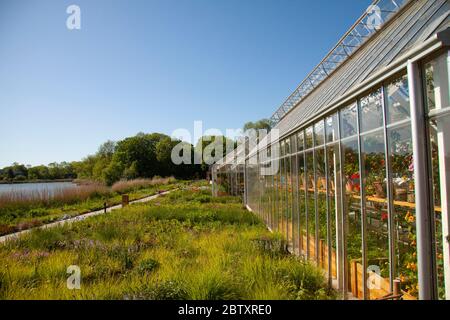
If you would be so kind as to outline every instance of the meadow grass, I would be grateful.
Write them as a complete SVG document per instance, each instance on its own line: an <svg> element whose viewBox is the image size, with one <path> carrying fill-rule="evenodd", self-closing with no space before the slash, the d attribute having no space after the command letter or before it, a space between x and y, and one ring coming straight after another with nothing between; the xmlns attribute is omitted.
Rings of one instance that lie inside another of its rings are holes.
<svg viewBox="0 0 450 320"><path fill-rule="evenodd" d="M173 192L146 204L135 205L104 215L93 217L80 222L51 229L34 231L18 240L5 243L0 248L0 299L140 299L163 300L294 299L330 299L335 297L333 291L327 289L325 278L321 271L309 263L287 254L281 235L270 233L255 215L245 210L238 198L214 198L210 196L210 191L195 187ZM66 286L66 270L69 265L78 265L81 270L81 290L69 290Z"/></svg>
<svg viewBox="0 0 450 320"><path fill-rule="evenodd" d="M132 201L157 193L162 190L169 190L183 184L172 178L160 178L148 179L144 184L140 179L121 183L127 187L113 189L98 183L85 183L76 187L52 191L45 190L32 192L16 191L0 194L0 235L6 234L27 229L58 220L68 218L91 211L97 210L103 208L105 202L109 206L121 203L121 195L125 193L129 193L130 199Z"/></svg>

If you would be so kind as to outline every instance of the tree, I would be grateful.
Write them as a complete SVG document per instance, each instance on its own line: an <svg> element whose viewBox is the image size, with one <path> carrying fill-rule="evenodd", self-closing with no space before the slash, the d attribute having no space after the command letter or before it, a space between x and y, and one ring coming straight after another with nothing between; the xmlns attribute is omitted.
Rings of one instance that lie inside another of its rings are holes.
<svg viewBox="0 0 450 320"><path fill-rule="evenodd" d="M163 137L156 145L156 158L160 165L160 176L167 176L172 175L176 172L175 165L172 161L171 154L172 154L172 150L180 141L173 140L169 137Z"/></svg>
<svg viewBox="0 0 450 320"><path fill-rule="evenodd" d="M122 164L118 162L112 161L104 171L103 170L103 175L102 179L106 184L111 185L122 178L122 174L124 170L124 168Z"/></svg>
<svg viewBox="0 0 450 320"><path fill-rule="evenodd" d="M261 119L261 120L254 122L246 122L243 128L244 132L252 129L259 130L264 129L262 130L267 130L268 133L271 130L272 124L270 119Z"/></svg>
<svg viewBox="0 0 450 320"><path fill-rule="evenodd" d="M98 157L104 158L111 159L115 152L117 145L118 144L114 141L108 140L108 141L102 144L99 148L97 154Z"/></svg>
<svg viewBox="0 0 450 320"><path fill-rule="evenodd" d="M201 170L204 174L208 170L209 166L224 157L230 152L236 148L237 144L236 142L224 136L203 136L197 143L196 149L196 153L202 152L201 156L202 158Z"/></svg>
<svg viewBox="0 0 450 320"><path fill-rule="evenodd" d="M41 166L35 166L28 169L28 179L31 180L43 180L50 179L49 171L48 167L47 167L43 165L39 165Z"/></svg>
<svg viewBox="0 0 450 320"><path fill-rule="evenodd" d="M121 179L150 178L157 176L168 176L173 175L178 178L189 179L203 175L208 165L194 165L194 146L186 144L183 150L190 152L191 163L183 163L176 165L172 160L172 151L181 141L172 140L169 136L159 133L146 134L139 132L136 136L130 137L117 142L109 141L102 144L94 155L90 155L79 161L71 162L51 163L47 166L26 166L16 163L9 167L0 169L0 180L34 180L71 179L75 178L88 179L105 182L110 185ZM214 144L222 140L211 137L210 142L207 137L203 142L202 147L206 148L210 145L211 151L210 158L215 156ZM223 139L225 149L228 139Z"/></svg>

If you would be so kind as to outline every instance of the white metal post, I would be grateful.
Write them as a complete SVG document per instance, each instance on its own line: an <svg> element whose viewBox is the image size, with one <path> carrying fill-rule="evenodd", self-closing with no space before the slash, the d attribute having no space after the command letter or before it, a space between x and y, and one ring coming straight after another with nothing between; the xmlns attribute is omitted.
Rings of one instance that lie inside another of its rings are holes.
<svg viewBox="0 0 450 320"><path fill-rule="evenodd" d="M409 61L407 66L411 108L411 119L413 150L414 176L415 182L416 218L417 251L418 271L419 293L419 299L424 300L428 300L436 298L434 258L435 255L432 241L433 233L432 228L433 224L432 220L432 214L430 206L430 197L428 181L427 149L426 128L425 121L426 121L423 95L422 90L422 81L419 66L417 62Z"/></svg>

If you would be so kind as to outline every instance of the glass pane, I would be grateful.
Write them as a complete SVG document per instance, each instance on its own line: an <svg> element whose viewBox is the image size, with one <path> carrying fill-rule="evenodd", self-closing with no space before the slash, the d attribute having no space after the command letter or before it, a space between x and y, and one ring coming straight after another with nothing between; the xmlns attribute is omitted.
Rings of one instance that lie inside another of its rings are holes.
<svg viewBox="0 0 450 320"><path fill-rule="evenodd" d="M315 146L323 145L324 143L324 123L322 119L321 121L320 121L314 125L314 132L315 142Z"/></svg>
<svg viewBox="0 0 450 320"><path fill-rule="evenodd" d="M292 212L292 185L291 164L291 160L290 156L285 158L286 170L286 210L285 208L286 214L285 212L286 220L286 232L287 236L288 244L292 247Z"/></svg>
<svg viewBox="0 0 450 320"><path fill-rule="evenodd" d="M292 229L293 245L293 249L296 254L299 254L299 213L298 190L298 174L296 173L297 163L297 155L293 155L291 158L291 162L292 188L292 223L293 221Z"/></svg>
<svg viewBox="0 0 450 320"><path fill-rule="evenodd" d="M359 281L353 281L347 285L349 291L356 297L362 298L362 279L361 275L363 270L362 263L362 247L361 224L361 211L359 195L360 195L360 180L358 150L358 142L356 138L342 142L343 161L342 165L344 176L345 189L344 206L344 238L346 249L346 269L350 279L358 279Z"/></svg>
<svg viewBox="0 0 450 320"><path fill-rule="evenodd" d="M285 140L281 141L280 146L280 155L281 157L285 155L285 141L283 141Z"/></svg>
<svg viewBox="0 0 450 320"><path fill-rule="evenodd" d="M361 132L364 132L378 128L383 126L383 114L381 98L381 89L379 89L365 97L360 100L360 118L361 122L360 124L361 128Z"/></svg>
<svg viewBox="0 0 450 320"><path fill-rule="evenodd" d="M306 202L305 204L306 196L306 186L305 173L304 158L304 154L300 153L297 158L298 164L298 171L299 187L298 192L299 214L299 222L300 226L299 239L299 246L301 254L306 255L306 242L307 244L306 237Z"/></svg>
<svg viewBox="0 0 450 320"><path fill-rule="evenodd" d="M280 197L280 219L279 232L281 232L284 236L286 240L286 229L285 225L286 219L285 212L286 214L286 173L285 160L284 158L280 160L281 162L281 176Z"/></svg>
<svg viewBox="0 0 450 320"><path fill-rule="evenodd" d="M388 139L390 154L390 159L392 182L394 197L394 202L393 210L395 229L395 237L394 241L396 260L396 277L400 279L402 289L410 296L417 299L418 293L417 264L416 249L415 243L416 239L415 204L413 155L412 148L412 141L410 124L397 128L388 130Z"/></svg>
<svg viewBox="0 0 450 320"><path fill-rule="evenodd" d="M331 116L326 118L325 122L326 132L326 142L332 142L337 140L338 138L338 114L336 113Z"/></svg>
<svg viewBox="0 0 450 320"><path fill-rule="evenodd" d="M274 222L276 218L276 208L277 204L276 193L276 174L273 174L271 177L271 188L272 188L271 192L272 196L271 209L271 221L270 226L273 231L276 228L274 227L275 223ZM272 168L274 168L274 161L278 161L276 160L272 160Z"/></svg>
<svg viewBox="0 0 450 320"><path fill-rule="evenodd" d="M342 109L340 112L340 122L341 138L352 136L357 134L357 108L356 104L352 105Z"/></svg>
<svg viewBox="0 0 450 320"><path fill-rule="evenodd" d="M449 95L449 91L448 68L447 57L445 54L430 62L425 65L425 73L426 95L427 97L426 102L428 110L440 109L444 108L449 107L449 103L450 99Z"/></svg>
<svg viewBox="0 0 450 320"><path fill-rule="evenodd" d="M410 105L408 83L408 79L407 74L403 76L390 84L386 87L387 101L387 123L389 124L393 123L410 118Z"/></svg>
<svg viewBox="0 0 450 320"><path fill-rule="evenodd" d="M443 231L442 217L449 214L441 205L442 199L448 198L445 187L441 186L441 181L449 181L447 176L450 172L450 170L446 165L447 160L450 156L449 146L450 126L450 115L439 119L430 121L430 137L433 189L433 200L435 208L434 213L435 234L436 248L436 257L438 285L438 293L440 299L447 299L445 289L445 266L448 266L450 262L445 262L443 244L446 240Z"/></svg>
<svg viewBox="0 0 450 320"><path fill-rule="evenodd" d="M325 258L325 250L327 242L327 197L326 188L327 186L325 172L325 152L323 148L315 149L316 173L316 196L318 216L318 226L319 246L318 250L319 254L318 258L319 264L321 267L327 270L328 268L328 262Z"/></svg>
<svg viewBox="0 0 450 320"><path fill-rule="evenodd" d="M264 182L264 191L263 193L264 197L263 210L266 222L266 225L269 225L270 217L270 205L269 186L269 176L265 175L263 176ZM267 163L266 165L265 163L265 167L268 167Z"/></svg>
<svg viewBox="0 0 450 320"><path fill-rule="evenodd" d="M364 168L365 207L366 213L366 228L367 232L366 241L368 265L368 277L372 280L374 284L380 281L381 287L371 286L368 289L370 299L377 299L391 292L389 276L389 240L388 217L386 189L386 177L385 154L384 135L382 130L362 137L362 156Z"/></svg>
<svg viewBox="0 0 450 320"><path fill-rule="evenodd" d="M315 235L316 231L315 226L316 226L315 219L315 210L314 185L315 181L314 176L314 161L313 152L311 151L305 154L306 160L306 172L307 194L307 252L308 258L313 259L315 258Z"/></svg>
<svg viewBox="0 0 450 320"><path fill-rule="evenodd" d="M290 138L287 138L285 141L285 154L287 155L291 153L291 143Z"/></svg>
<svg viewBox="0 0 450 320"><path fill-rule="evenodd" d="M329 193L328 193L330 216L330 234L331 244L328 245L331 246L330 252L331 258L331 274L333 278L337 278L337 247L336 218L340 216L340 196L341 192L340 183L340 160L339 145L333 145L328 147L327 148L328 174L328 187Z"/></svg>
<svg viewBox="0 0 450 320"><path fill-rule="evenodd" d="M279 209L281 204L280 201L280 180L281 164L281 160L275 159L277 160L273 160L278 162L278 170L274 176L274 191L275 195L274 218L272 230L277 231L278 231L279 223ZM250 183L251 183L249 180L249 188L251 188Z"/></svg>
<svg viewBox="0 0 450 320"><path fill-rule="evenodd" d="M303 151L304 149L304 132L302 131L297 134L297 150L299 151Z"/></svg>
<svg viewBox="0 0 450 320"><path fill-rule="evenodd" d="M305 132L306 138L305 136L306 144L306 149L312 148L313 146L313 129L314 128L310 127L306 129Z"/></svg>

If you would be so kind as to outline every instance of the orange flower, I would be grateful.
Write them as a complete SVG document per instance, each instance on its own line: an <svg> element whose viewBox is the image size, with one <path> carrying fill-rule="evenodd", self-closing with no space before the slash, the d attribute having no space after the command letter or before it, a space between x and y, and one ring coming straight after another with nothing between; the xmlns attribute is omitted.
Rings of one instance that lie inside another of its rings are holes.
<svg viewBox="0 0 450 320"><path fill-rule="evenodd" d="M408 211L405 216L405 221L409 221L410 215L411 217L410 211Z"/></svg>

